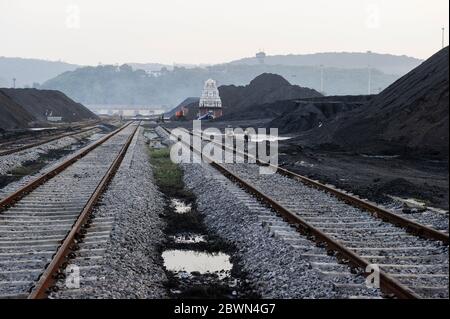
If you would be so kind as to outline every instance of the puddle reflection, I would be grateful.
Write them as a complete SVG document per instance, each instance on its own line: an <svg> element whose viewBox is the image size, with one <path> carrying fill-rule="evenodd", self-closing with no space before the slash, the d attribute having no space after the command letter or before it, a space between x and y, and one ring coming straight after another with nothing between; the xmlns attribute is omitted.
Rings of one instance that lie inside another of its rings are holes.
<svg viewBox="0 0 450 319"><path fill-rule="evenodd" d="M198 272L202 274L211 273L228 273L232 270L232 265L230 261L230 256L224 253L211 253L188 250L178 250L170 250L164 251L162 255L165 267L170 271L175 272Z"/></svg>

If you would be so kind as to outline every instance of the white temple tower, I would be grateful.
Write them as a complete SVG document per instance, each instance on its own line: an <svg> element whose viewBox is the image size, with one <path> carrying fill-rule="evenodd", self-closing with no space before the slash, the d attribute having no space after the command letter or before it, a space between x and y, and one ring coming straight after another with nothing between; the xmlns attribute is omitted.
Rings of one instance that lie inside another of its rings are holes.
<svg viewBox="0 0 450 319"><path fill-rule="evenodd" d="M222 103L216 83L213 79L208 79L205 83L199 103L199 117L201 118L209 113L214 118L222 117Z"/></svg>

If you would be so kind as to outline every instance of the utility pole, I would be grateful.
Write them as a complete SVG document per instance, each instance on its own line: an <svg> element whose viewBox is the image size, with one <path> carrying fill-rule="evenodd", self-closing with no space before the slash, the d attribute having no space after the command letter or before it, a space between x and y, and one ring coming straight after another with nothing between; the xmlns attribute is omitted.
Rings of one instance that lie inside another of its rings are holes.
<svg viewBox="0 0 450 319"><path fill-rule="evenodd" d="M372 73L370 57L371 57L371 51L367 51L368 57L368 95L370 95L372 90L371 91L372 81Z"/></svg>
<svg viewBox="0 0 450 319"><path fill-rule="evenodd" d="M16 78L13 78L13 87L15 90L16 86Z"/></svg>
<svg viewBox="0 0 450 319"><path fill-rule="evenodd" d="M445 46L445 27L442 27L442 48L446 47Z"/></svg>
<svg viewBox="0 0 450 319"><path fill-rule="evenodd" d="M321 73L321 80L320 89L320 93L323 94L324 90L324 67L321 63L320 67Z"/></svg>

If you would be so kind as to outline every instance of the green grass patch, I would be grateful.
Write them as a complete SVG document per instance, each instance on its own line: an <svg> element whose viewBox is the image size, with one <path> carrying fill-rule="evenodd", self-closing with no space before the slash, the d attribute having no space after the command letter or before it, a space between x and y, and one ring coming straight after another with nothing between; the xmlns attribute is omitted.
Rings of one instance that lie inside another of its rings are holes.
<svg viewBox="0 0 450 319"><path fill-rule="evenodd" d="M153 171L156 183L164 193L169 194L174 194L180 192L184 189L183 177L183 173L180 167L176 164L171 161L170 156L170 151L167 147L162 149L150 149L150 161L153 167Z"/></svg>

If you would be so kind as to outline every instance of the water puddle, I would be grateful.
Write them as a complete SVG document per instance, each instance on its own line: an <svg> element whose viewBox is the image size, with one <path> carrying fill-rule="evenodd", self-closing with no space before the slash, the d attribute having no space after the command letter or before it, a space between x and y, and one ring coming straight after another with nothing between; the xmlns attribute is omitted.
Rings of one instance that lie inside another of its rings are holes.
<svg viewBox="0 0 450 319"><path fill-rule="evenodd" d="M204 134L204 132L202 132L206 138L210 137L211 136L220 136L222 139L225 135L228 137L233 137L237 139L243 139L247 136L249 137L249 141L252 142L257 142L255 143L270 141L268 142L278 141L282 141L291 139L293 137L287 137L275 136L264 134L241 134L237 133L237 134L233 132L226 134L221 133L221 134L212 133ZM200 135L200 131L196 130L193 132Z"/></svg>
<svg viewBox="0 0 450 319"><path fill-rule="evenodd" d="M245 278L245 273L240 269L239 262L235 262L234 257L235 247L218 236L205 226L203 216L197 209L195 203L195 195L185 188L182 178L182 172L173 177L174 168L170 167L171 172L162 157L155 157L159 160L153 160L154 169L159 171L157 182L160 189L168 198L163 217L166 223L165 230L166 239L161 248L161 256L167 278L165 285L170 297L175 298L246 298L257 297L254 290Z"/></svg>
<svg viewBox="0 0 450 319"><path fill-rule="evenodd" d="M91 137L87 137L83 138L77 142L68 146L69 147L63 148L66 150L76 151L87 145L88 143L97 140L95 139L91 139Z"/></svg>
<svg viewBox="0 0 450 319"><path fill-rule="evenodd" d="M413 212L417 211L419 212L423 212L427 210L432 211L432 212L444 215L448 215L449 212L443 209L438 208L429 206L424 202L418 199L414 198L403 198L395 196L389 195L388 196L396 202L401 203L406 211L409 212ZM407 210L412 208L412 211Z"/></svg>
<svg viewBox="0 0 450 319"><path fill-rule="evenodd" d="M396 196L388 195L388 197L389 197L395 201L404 205L404 207L414 208L421 209L426 209L426 204L423 202L413 198L401 198Z"/></svg>
<svg viewBox="0 0 450 319"><path fill-rule="evenodd" d="M32 131L38 131L51 130L55 130L59 128L55 127L43 127L41 128L31 128L27 130Z"/></svg>
<svg viewBox="0 0 450 319"><path fill-rule="evenodd" d="M296 165L304 167L312 168L316 166L313 164L311 164L305 161L298 161L294 164Z"/></svg>
<svg viewBox="0 0 450 319"><path fill-rule="evenodd" d="M158 139L159 137L156 133L155 131L151 130L145 130L143 135L145 135L143 136L149 139Z"/></svg>
<svg viewBox="0 0 450 319"><path fill-rule="evenodd" d="M270 141L268 142L279 141L283 141L291 139L291 137L284 137L267 135L263 135L259 134L261 135L250 135L250 141L253 142L263 142Z"/></svg>
<svg viewBox="0 0 450 319"><path fill-rule="evenodd" d="M191 211L192 210L192 206L191 204L187 204L179 199L173 198L172 197L170 206L173 208L176 213L181 214L185 214Z"/></svg>
<svg viewBox="0 0 450 319"><path fill-rule="evenodd" d="M103 137L107 135L103 133L95 133L85 138L89 141L94 141L98 140Z"/></svg>
<svg viewBox="0 0 450 319"><path fill-rule="evenodd" d="M200 251L188 250L175 249L162 252L165 267L170 271L177 273L178 272L197 273L201 274L216 273L220 277L225 277L229 276L232 266L229 255L221 252L215 253L209 253Z"/></svg>
<svg viewBox="0 0 450 319"><path fill-rule="evenodd" d="M182 234L180 235L176 235L170 236L170 239L172 239L174 243L179 244L187 244L204 243L206 242L206 238L204 235L194 234Z"/></svg>
<svg viewBox="0 0 450 319"><path fill-rule="evenodd" d="M384 159L394 159L400 157L400 155L373 155L363 154L360 156L367 158Z"/></svg>
<svg viewBox="0 0 450 319"><path fill-rule="evenodd" d="M160 142L162 141L156 140L150 140L149 143L150 146L157 149L160 149L166 147Z"/></svg>
<svg viewBox="0 0 450 319"><path fill-rule="evenodd" d="M153 130L145 130L143 135L147 138L148 141L148 145L152 148L159 149L166 147L162 144L162 140L157 133Z"/></svg>

